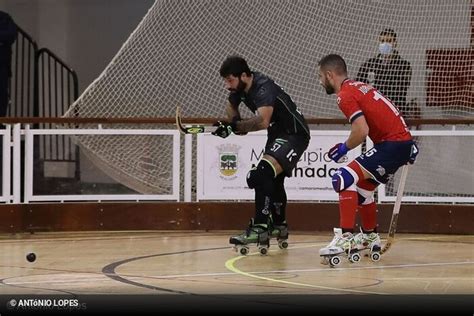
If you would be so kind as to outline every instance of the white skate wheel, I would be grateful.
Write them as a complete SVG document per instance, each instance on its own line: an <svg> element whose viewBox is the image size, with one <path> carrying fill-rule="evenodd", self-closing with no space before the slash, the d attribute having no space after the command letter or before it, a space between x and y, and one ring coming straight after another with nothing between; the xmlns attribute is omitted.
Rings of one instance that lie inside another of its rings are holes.
<svg viewBox="0 0 474 316"><path fill-rule="evenodd" d="M379 252L374 252L370 254L370 257L372 261L376 262L380 260L381 256Z"/></svg>
<svg viewBox="0 0 474 316"><path fill-rule="evenodd" d="M359 253L354 253L350 255L349 260L351 263L355 263L360 261L361 259L361 255L360 257Z"/></svg>
<svg viewBox="0 0 474 316"><path fill-rule="evenodd" d="M332 267L336 266L340 264L341 260L339 256L334 256L329 259L330 266Z"/></svg>
<svg viewBox="0 0 474 316"><path fill-rule="evenodd" d="M279 240L278 245L280 249L284 249L288 248L288 243L285 239L284 241L280 241Z"/></svg>

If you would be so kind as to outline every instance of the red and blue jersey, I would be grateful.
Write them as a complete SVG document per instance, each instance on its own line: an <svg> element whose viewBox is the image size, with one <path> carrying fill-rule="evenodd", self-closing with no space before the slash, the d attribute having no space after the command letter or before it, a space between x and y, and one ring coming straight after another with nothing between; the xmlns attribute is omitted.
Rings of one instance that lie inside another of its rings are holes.
<svg viewBox="0 0 474 316"><path fill-rule="evenodd" d="M387 141L405 141L413 139L410 132L398 110L389 99L385 97L376 89L370 85L362 82L346 79L343 83L341 89L337 95L338 106L351 123L360 116L364 116L369 128L369 137L375 144Z"/></svg>

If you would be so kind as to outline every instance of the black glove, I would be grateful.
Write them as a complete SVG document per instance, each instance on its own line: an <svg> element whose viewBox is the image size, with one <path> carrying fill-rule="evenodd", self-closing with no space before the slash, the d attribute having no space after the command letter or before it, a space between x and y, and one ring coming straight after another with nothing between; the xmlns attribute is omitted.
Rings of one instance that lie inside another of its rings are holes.
<svg viewBox="0 0 474 316"><path fill-rule="evenodd" d="M217 122L213 124L213 126L217 126L217 129L210 134L212 134L219 137L226 138L233 133L235 125L236 124L221 121L217 121Z"/></svg>
<svg viewBox="0 0 474 316"><path fill-rule="evenodd" d="M232 121L232 125L233 133L240 136L248 134L247 133L247 132L238 131L237 128L237 124L240 120L241 121L240 117L234 117Z"/></svg>

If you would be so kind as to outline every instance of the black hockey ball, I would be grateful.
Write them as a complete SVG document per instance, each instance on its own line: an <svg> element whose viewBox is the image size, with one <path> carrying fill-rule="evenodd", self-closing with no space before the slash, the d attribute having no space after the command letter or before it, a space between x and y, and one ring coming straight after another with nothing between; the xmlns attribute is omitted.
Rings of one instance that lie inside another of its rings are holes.
<svg viewBox="0 0 474 316"><path fill-rule="evenodd" d="M36 254L34 253L28 253L26 257L27 261L32 262L34 262L36 259Z"/></svg>

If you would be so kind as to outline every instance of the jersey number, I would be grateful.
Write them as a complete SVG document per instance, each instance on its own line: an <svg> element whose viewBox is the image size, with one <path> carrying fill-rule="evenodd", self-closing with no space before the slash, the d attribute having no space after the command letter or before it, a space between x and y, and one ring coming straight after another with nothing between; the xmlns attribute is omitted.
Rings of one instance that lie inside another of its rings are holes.
<svg viewBox="0 0 474 316"><path fill-rule="evenodd" d="M376 148L371 148L371 149L367 151L364 155L367 157L370 157L377 152Z"/></svg>
<svg viewBox="0 0 474 316"><path fill-rule="evenodd" d="M374 95L373 97L375 101L382 100L395 114L395 115L399 117L406 131L408 131L408 128L403 118L404 117L401 117L399 112L397 108L391 102L378 92L379 91L374 90Z"/></svg>
<svg viewBox="0 0 474 316"><path fill-rule="evenodd" d="M276 151L281 148L281 145L277 143L274 143L271 149L269 149L273 152L277 152Z"/></svg>

